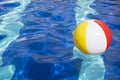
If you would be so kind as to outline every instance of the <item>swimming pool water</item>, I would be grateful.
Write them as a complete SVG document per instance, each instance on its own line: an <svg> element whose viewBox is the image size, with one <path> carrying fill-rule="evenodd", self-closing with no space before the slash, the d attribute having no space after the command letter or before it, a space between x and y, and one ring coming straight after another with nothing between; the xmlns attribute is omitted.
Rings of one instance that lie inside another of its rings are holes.
<svg viewBox="0 0 120 80"><path fill-rule="evenodd" d="M24 0L18 1L20 0L15 0L15 2L1 3L7 1L7 0L4 1L2 0L0 5L0 18L1 26L5 26L4 28L0 27L0 40L4 43L0 43L0 49L1 49L0 53L3 52L2 58L3 64L3 66L14 65L15 69L12 70L12 78L11 80L78 80L79 76L79 72L81 68L81 62L82 60L78 58L74 59L73 50L74 45L72 37L73 39L72 33L76 26L76 20L75 16L76 14L76 10L78 11L80 19L80 21L82 21L88 19L99 19L107 23L111 29L113 34L113 39L112 44L109 50L104 54L102 56L104 60L106 70L105 75L105 80L120 80L120 58L119 54L120 50L120 11L119 9L120 5L120 1L118 0L89 0L89 2L93 2L94 1L90 7L86 6L88 4L88 0L85 0L86 4L83 0L31 0L24 1ZM0 72L0 80L2 80L8 73L2 75L1 76L2 72ZM12 13L6 16L2 16L7 14L11 11ZM14 10L12 9L17 8L13 13L12 11ZM79 7L78 4L84 4ZM5 70L2 66L3 69L0 70ZM16 7L22 6L19 8ZM77 7L80 8L77 10ZM81 1L81 3L77 3L80 2ZM6 45L5 47L3 46ZM9 78L7 79L10 80Z"/></svg>

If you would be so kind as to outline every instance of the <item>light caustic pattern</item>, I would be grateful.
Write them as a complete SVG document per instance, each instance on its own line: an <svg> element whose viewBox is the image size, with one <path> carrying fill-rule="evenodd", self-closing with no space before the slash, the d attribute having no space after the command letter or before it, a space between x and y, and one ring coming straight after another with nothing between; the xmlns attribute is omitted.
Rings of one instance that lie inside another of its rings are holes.
<svg viewBox="0 0 120 80"><path fill-rule="evenodd" d="M75 58L77 58L75 57L83 59L79 75L79 80L104 80L104 78L105 68L103 59L101 55L87 55L78 50L75 46L73 49L73 52ZM90 9L90 5L92 5L95 0L78 0L76 3L77 7L76 5L75 10L76 14L75 12L76 24L76 26L83 21L89 20L89 18L87 18L87 14L91 13L92 14L96 15L97 14L98 16L98 13L94 10L91 8Z"/></svg>
<svg viewBox="0 0 120 80"><path fill-rule="evenodd" d="M0 15L0 20L2 21L0 25L0 34L2 35L6 35L8 36L4 39L0 41L0 66L1 66L3 62L2 61L2 55L7 47L8 47L9 44L19 36L19 30L24 26L22 22L21 21L17 21L22 15L19 13L23 12L26 7L30 2L32 0L12 0L8 2L8 1L1 2L1 4L11 3L12 1L12 3L15 2L20 2L20 6L19 6L15 8L11 11L1 16ZM0 70L0 80L10 80L12 77L15 71L15 67L13 65L9 65L7 66L1 67Z"/></svg>

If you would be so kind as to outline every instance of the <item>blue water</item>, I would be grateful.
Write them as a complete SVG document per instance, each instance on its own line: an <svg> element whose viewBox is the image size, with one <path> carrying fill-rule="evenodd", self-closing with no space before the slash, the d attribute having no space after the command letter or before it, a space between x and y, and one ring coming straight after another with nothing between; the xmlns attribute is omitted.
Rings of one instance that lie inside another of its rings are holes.
<svg viewBox="0 0 120 80"><path fill-rule="evenodd" d="M3 71L7 69L3 67L9 66L9 65L13 67L13 69L10 77L11 79L12 80L78 80L79 76L79 72L81 68L81 63L82 59L79 58L73 59L74 55L73 54L73 48L74 46L72 33L76 26L76 19L75 17L76 13L75 9L78 5L77 4L77 0L34 0L29 3L30 0L28 0L28 3L24 4L24 0L21 0L21 2L18 0L8 3L7 0L0 1L1 2L6 2L1 4L0 5L0 23L2 27L0 29L0 38L1 42L0 45L0 49L5 48L5 50L0 50L0 54L1 52L3 53L2 58L3 63L2 67L1 67ZM89 6L93 9L92 10L88 10L88 14L85 15L84 10L87 8L84 5L80 7L81 11L81 16L80 21L87 18L92 19L99 19L107 23L111 29L113 34L113 40L111 46L108 51L104 54L101 56L103 57L106 70L105 75L105 80L120 80L120 58L119 54L120 50L120 11L119 9L120 5L120 1L118 0L90 0L95 2L91 5ZM2 71L0 73L0 80L4 80L8 73L5 74L1 73ZM13 14L15 15L11 15L12 13L8 15L4 17L3 16L13 11L14 8L17 8ZM21 6L18 11L19 6ZM10 80L8 77L7 80ZM7 45L4 47L2 46ZM3 42L4 44L1 43Z"/></svg>

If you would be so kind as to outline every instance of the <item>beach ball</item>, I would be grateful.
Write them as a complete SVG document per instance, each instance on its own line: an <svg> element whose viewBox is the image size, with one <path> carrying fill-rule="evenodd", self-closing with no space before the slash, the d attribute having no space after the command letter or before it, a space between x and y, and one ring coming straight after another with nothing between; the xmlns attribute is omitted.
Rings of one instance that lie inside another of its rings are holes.
<svg viewBox="0 0 120 80"><path fill-rule="evenodd" d="M78 25L74 31L74 42L76 47L81 51L86 54L100 54L105 52L109 47L111 43L112 39L112 35L111 31L107 25L103 22L99 20L87 20L89 21L85 21Z"/></svg>

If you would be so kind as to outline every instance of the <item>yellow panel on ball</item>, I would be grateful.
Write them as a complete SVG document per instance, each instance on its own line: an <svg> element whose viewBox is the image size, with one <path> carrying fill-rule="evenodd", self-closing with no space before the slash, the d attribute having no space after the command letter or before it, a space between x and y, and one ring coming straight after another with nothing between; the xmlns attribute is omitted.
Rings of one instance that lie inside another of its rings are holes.
<svg viewBox="0 0 120 80"><path fill-rule="evenodd" d="M83 22L79 25L77 27L74 32L74 42L77 48L83 52L87 54L88 52L86 44L86 31L88 24L88 22L86 21L84 22Z"/></svg>

